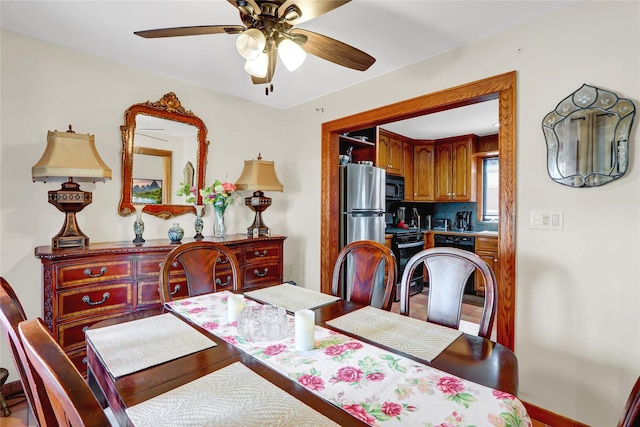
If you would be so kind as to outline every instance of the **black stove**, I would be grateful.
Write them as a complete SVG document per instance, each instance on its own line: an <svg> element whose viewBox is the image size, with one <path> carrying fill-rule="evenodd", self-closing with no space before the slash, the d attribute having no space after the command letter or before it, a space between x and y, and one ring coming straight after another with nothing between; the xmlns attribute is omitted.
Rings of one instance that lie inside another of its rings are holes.
<svg viewBox="0 0 640 427"><path fill-rule="evenodd" d="M392 240L392 249L398 266L397 273L397 290L393 301L399 301L400 291L400 283L407 263L410 258L424 248L424 232L416 228L392 228L389 227L385 229L385 233L393 235ZM410 282L410 295L422 292L424 282L422 268L417 268Z"/></svg>

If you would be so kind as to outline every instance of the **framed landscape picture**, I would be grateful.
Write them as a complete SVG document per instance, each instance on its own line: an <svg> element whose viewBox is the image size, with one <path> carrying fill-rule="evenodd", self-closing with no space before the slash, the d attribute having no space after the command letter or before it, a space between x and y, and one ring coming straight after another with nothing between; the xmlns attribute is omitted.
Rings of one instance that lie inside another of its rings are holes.
<svg viewBox="0 0 640 427"><path fill-rule="evenodd" d="M162 180L157 179L133 178L132 199L132 203L137 204L162 204L163 198L163 193Z"/></svg>

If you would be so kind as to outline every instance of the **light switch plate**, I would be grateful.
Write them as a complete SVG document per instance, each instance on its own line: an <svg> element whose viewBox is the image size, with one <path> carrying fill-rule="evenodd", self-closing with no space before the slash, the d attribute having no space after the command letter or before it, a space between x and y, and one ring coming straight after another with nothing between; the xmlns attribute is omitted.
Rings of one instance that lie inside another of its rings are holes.
<svg viewBox="0 0 640 427"><path fill-rule="evenodd" d="M535 229L559 230L563 230L564 220L564 214L562 210L531 210L530 224L530 228Z"/></svg>

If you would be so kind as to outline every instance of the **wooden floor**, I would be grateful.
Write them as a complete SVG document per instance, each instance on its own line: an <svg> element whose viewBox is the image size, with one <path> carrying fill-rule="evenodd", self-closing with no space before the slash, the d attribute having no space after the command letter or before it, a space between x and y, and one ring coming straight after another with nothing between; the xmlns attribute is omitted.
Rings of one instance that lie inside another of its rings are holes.
<svg viewBox="0 0 640 427"><path fill-rule="evenodd" d="M33 415L27 416L27 406L23 397L7 400L12 412L11 416L6 418L0 418L0 427L17 427L36 426ZM422 320L426 319L426 306L427 298L426 294L417 294L411 297L410 304L410 316ZM477 325L481 316L482 308L478 306L470 304L463 304L462 315L462 320L468 323L464 326L473 328L473 325ZM533 427L551 427L533 419ZM394 303L392 307L392 311L399 312L399 303Z"/></svg>

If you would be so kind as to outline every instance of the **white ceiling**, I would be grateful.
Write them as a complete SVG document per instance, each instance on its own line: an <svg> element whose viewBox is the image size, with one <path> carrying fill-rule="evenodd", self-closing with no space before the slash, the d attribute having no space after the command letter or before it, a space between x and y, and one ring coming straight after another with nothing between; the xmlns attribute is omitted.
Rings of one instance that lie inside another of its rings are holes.
<svg viewBox="0 0 640 427"><path fill-rule="evenodd" d="M13 1L1 0L0 5L1 28L126 64L279 109L287 109L465 44L498 33L579 2L572 0L534 1L517 0L487 1L480 0L460 1L407 1L355 0L319 17L303 23L299 27L327 35L365 51L376 58L376 62L365 72L348 69L309 55L303 65L291 73L279 62L273 80L274 92L265 97L264 86L253 85L248 74L243 69L243 60L234 48L236 36L223 34L153 39L145 39L134 35L133 31L168 27L221 24L241 25L238 10L225 0L176 1Z"/></svg>
<svg viewBox="0 0 640 427"><path fill-rule="evenodd" d="M299 27L327 35L365 51L376 58L376 62L365 72L348 69L309 55L303 65L294 72L289 72L279 61L273 81L274 92L265 97L264 86L253 85L249 76L243 69L243 60L235 49L235 36L223 34L153 39L144 39L132 34L137 30L194 25L241 24L238 11L227 0L175 1L15 1L0 0L0 18L2 28L38 39L170 77L275 108L284 110L452 49L509 29L584 0L512 0L490 1L479 0L453 1L354 0L324 15L303 23ZM498 112L497 101L490 101L383 126L387 129L414 139L434 139L474 133L480 136L497 133Z"/></svg>

